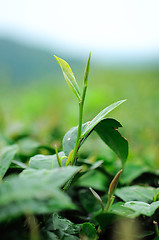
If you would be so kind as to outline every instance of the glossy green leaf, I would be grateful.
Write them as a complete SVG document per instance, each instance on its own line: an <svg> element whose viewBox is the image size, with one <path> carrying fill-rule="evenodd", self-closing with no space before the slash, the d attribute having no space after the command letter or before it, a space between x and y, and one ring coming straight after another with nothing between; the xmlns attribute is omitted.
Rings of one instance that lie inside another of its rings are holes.
<svg viewBox="0 0 159 240"><path fill-rule="evenodd" d="M79 87L77 83L74 75L68 63L62 59L56 56L54 56L57 61L59 64L62 70L64 77L70 88L75 95L78 99L80 102L81 96L81 95Z"/></svg>
<svg viewBox="0 0 159 240"><path fill-rule="evenodd" d="M115 195L121 199L126 202L129 201L142 201L147 203L151 203L153 200L153 196L157 194L158 191L159 193L159 189L151 187L145 186L146 187L138 186L133 185L135 186L125 187L124 187L116 189L115 194Z"/></svg>
<svg viewBox="0 0 159 240"><path fill-rule="evenodd" d="M7 147L6 147L1 150L0 155L0 181L3 178L9 167L17 151L17 145L12 145Z"/></svg>
<svg viewBox="0 0 159 240"><path fill-rule="evenodd" d="M92 129L96 127L96 126L101 120L105 118L107 114L117 107L121 104L127 100L122 100L120 101L119 101L110 105L104 109L95 117L91 120L87 126L83 129L82 134L82 138L84 138Z"/></svg>
<svg viewBox="0 0 159 240"><path fill-rule="evenodd" d="M150 204L144 202L136 201L129 201L131 202L126 202L123 206L134 211L133 215L132 213L131 216L132 217L137 217L141 215L150 216L148 217L152 216L159 207L159 201L154 202Z"/></svg>
<svg viewBox="0 0 159 240"><path fill-rule="evenodd" d="M57 158L56 154L52 155L45 155L39 154L37 155L36 155L30 159L29 163L29 167L31 168L38 169L51 169L58 168L59 166L57 159ZM59 156L60 158L65 156L64 152L59 152ZM64 167L66 162L66 161L65 157L61 162Z"/></svg>
<svg viewBox="0 0 159 240"><path fill-rule="evenodd" d="M69 156L70 153L74 148L76 141L78 129L78 125L77 127L74 127L69 130L65 135L63 139L63 149L67 157L68 156Z"/></svg>
<svg viewBox="0 0 159 240"><path fill-rule="evenodd" d="M62 186L76 173L78 172L79 168L77 167L67 167L65 168L60 168L53 170L35 170L31 169L25 170L18 176L14 176L6 178L5 177L5 181L0 184L0 221L2 221L25 214L39 214L50 213L54 211L61 211L62 209L75 208L70 199L66 194L59 189Z"/></svg>
<svg viewBox="0 0 159 240"><path fill-rule="evenodd" d="M74 127L69 130L65 135L63 139L63 147L64 153L67 155L65 156L69 156L70 153L74 148L76 141L78 129L78 125L77 127ZM86 123L82 125L82 129L88 124Z"/></svg>
<svg viewBox="0 0 159 240"><path fill-rule="evenodd" d="M123 165L124 165L128 155L128 141L119 133L117 129L122 126L119 122L114 119L108 118L106 119L104 119L98 123L96 127L94 129L104 142L116 153L121 160Z"/></svg>

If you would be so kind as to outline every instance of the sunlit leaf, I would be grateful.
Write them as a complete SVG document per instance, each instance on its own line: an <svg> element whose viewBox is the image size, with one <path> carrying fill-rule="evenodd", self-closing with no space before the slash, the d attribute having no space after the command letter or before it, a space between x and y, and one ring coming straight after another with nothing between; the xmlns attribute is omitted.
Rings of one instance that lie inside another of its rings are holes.
<svg viewBox="0 0 159 240"><path fill-rule="evenodd" d="M61 68L65 79L73 93L75 94L79 101L80 101L81 97L81 95L79 87L77 83L74 75L68 63L62 59L56 56L54 56L59 64Z"/></svg>

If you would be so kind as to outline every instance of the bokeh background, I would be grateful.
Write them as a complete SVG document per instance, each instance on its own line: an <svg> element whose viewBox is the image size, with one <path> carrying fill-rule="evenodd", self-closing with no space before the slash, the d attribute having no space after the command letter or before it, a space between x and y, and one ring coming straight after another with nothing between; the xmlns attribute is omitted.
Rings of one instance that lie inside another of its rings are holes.
<svg viewBox="0 0 159 240"><path fill-rule="evenodd" d="M66 84L59 67L53 56L54 54L66 60L70 65L80 86L82 87L82 81L89 50L92 54L91 64L85 108L84 121L90 120L101 110L113 102L123 99L128 99L125 103L108 116L114 117L121 122L124 127L121 132L128 138L130 148L129 161L145 164L155 168L159 167L159 49L159 33L158 29L159 17L158 13L159 5L159 0L135 0L131 1L121 0L115 0L111 1L103 0L94 1L88 0L75 1L71 0L65 1L43 0L6 0L1 2L0 11L0 141L0 146L4 144L4 138L14 139L18 136L31 138L33 146L38 141L43 144L53 145L54 141L58 141L59 149L61 145L61 139L68 129L78 124L78 103ZM85 150L96 151L102 155L106 154L111 162L112 152L105 149L99 140L95 137L89 142Z"/></svg>

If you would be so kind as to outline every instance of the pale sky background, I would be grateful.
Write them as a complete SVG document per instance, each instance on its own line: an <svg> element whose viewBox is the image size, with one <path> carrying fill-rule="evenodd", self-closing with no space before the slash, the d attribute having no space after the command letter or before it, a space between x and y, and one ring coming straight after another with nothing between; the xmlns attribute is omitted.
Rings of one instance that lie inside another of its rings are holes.
<svg viewBox="0 0 159 240"><path fill-rule="evenodd" d="M97 56L103 55L118 56L143 57L159 56L159 0L100 0L96 1L90 0L82 0L78 1L74 0L11 0L0 0L0 37L9 36L15 39L39 46L40 45L47 47L49 49L54 49L56 45L61 51L73 52L76 54L88 54L90 51Z"/></svg>

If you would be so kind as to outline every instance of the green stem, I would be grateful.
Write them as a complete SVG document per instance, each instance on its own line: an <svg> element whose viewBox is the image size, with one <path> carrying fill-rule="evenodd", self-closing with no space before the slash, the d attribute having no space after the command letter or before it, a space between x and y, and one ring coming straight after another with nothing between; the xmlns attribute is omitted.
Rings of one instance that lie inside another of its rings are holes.
<svg viewBox="0 0 159 240"><path fill-rule="evenodd" d="M105 209L104 208L104 213L108 212L108 211L112 205L114 201L115 197L116 196L111 196L113 197L109 198Z"/></svg>
<svg viewBox="0 0 159 240"><path fill-rule="evenodd" d="M157 237L159 237L159 232L158 223L155 221L153 221L153 223L155 227L155 232Z"/></svg>
<svg viewBox="0 0 159 240"><path fill-rule="evenodd" d="M75 165L76 157L79 147L81 140L82 126L83 116L84 102L86 94L87 86L88 85L84 85L83 93L82 94L82 98L80 102L79 103L79 120L78 131L75 145L72 156L72 165Z"/></svg>
<svg viewBox="0 0 159 240"><path fill-rule="evenodd" d="M61 167L62 167L61 161L59 156L57 146L56 145L54 146L57 158L58 163L60 168Z"/></svg>

